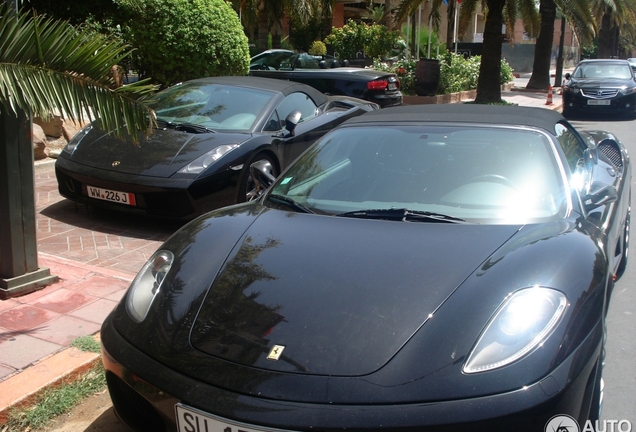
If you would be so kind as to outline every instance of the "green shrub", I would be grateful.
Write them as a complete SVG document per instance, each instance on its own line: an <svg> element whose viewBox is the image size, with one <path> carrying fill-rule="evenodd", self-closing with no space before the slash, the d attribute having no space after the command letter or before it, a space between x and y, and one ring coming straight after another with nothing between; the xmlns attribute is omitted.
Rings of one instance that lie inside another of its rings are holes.
<svg viewBox="0 0 636 432"><path fill-rule="evenodd" d="M247 38L237 15L230 5L223 0L116 0L128 10L131 25L129 37L132 43L137 49L137 67L142 77L151 77L154 82L167 86L181 81L208 76L233 75L244 75L248 73L250 57Z"/></svg>
<svg viewBox="0 0 636 432"><path fill-rule="evenodd" d="M508 62L504 59L502 59L501 64L501 69L500 82L502 85L510 82L514 80L513 69Z"/></svg>
<svg viewBox="0 0 636 432"><path fill-rule="evenodd" d="M333 28L332 33L327 36L324 41L327 45L331 45L340 60L356 58L356 54L363 51L366 40L366 34L367 26L363 23L357 23L353 20L349 20L342 28Z"/></svg>
<svg viewBox="0 0 636 432"><path fill-rule="evenodd" d="M476 89L478 80L481 57L477 56L466 58L462 55L446 51L444 54L439 56L440 66L440 83L437 94L444 94ZM383 62L378 60L374 61L373 68L377 70L385 71L395 73L399 78L401 85L401 90L404 95L415 95L415 73L417 65L417 61L413 59L401 59L391 63ZM512 69L508 63L502 59L501 70L501 83L504 84L513 80Z"/></svg>
<svg viewBox="0 0 636 432"><path fill-rule="evenodd" d="M440 63L440 85L438 91L439 94L445 94L458 92L468 90L476 89L478 80L481 57L477 56L466 58L461 54L456 54L448 51L439 57Z"/></svg>
<svg viewBox="0 0 636 432"><path fill-rule="evenodd" d="M342 28L333 28L332 33L325 38L324 42L332 47L340 60L356 58L359 52L365 53L368 57L375 58L380 58L385 56L393 49L397 42L399 37L399 32L388 30L385 25L377 24L369 25L349 20Z"/></svg>
<svg viewBox="0 0 636 432"><path fill-rule="evenodd" d="M323 56L327 54L327 49L325 44L321 41L314 41L311 45L308 51L309 54L314 55L319 55Z"/></svg>

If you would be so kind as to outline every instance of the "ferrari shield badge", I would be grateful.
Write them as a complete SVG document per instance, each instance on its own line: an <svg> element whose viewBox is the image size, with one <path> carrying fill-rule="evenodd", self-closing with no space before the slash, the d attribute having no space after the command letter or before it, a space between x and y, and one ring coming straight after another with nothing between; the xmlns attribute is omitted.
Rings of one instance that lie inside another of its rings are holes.
<svg viewBox="0 0 636 432"><path fill-rule="evenodd" d="M274 345L269 352L268 356L266 357L268 360L272 360L277 361L281 357L282 353L285 348L285 346L278 345Z"/></svg>

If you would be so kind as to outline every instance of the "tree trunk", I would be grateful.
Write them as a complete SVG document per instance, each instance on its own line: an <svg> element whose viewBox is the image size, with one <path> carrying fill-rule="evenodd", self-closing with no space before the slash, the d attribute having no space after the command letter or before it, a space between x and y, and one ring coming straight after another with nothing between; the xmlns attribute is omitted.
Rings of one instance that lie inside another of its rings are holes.
<svg viewBox="0 0 636 432"><path fill-rule="evenodd" d="M0 300L26 294L57 281L57 277L50 275L49 268L38 268L37 253L33 152L31 137L31 119L22 111L17 114L10 113L5 110L0 113L0 135L3 145L0 151L0 221L0 292Z"/></svg>
<svg viewBox="0 0 636 432"><path fill-rule="evenodd" d="M257 33L258 31L257 46L258 50L261 51L268 49L268 44L269 28L265 5L262 0L259 4L257 18Z"/></svg>
<svg viewBox="0 0 636 432"><path fill-rule="evenodd" d="M599 29L598 50L598 58L611 58L614 54L613 50L614 46L615 29L612 23L612 9L606 6L601 23L601 28Z"/></svg>
<svg viewBox="0 0 636 432"><path fill-rule="evenodd" d="M502 40L503 10L506 0L486 0L488 11L485 23L484 38L479 76L478 80L475 103L497 103L501 102L501 86L500 82L501 68Z"/></svg>
<svg viewBox="0 0 636 432"><path fill-rule="evenodd" d="M556 5L554 0L541 0L540 7L541 25L539 35L536 40L533 65L532 74L526 88L530 89L547 90L550 85L550 74L551 58L554 30L554 24L556 16Z"/></svg>
<svg viewBox="0 0 636 432"><path fill-rule="evenodd" d="M447 13L447 25L446 46L449 51L454 51L454 46L455 24L455 9L457 6L456 0L448 0Z"/></svg>

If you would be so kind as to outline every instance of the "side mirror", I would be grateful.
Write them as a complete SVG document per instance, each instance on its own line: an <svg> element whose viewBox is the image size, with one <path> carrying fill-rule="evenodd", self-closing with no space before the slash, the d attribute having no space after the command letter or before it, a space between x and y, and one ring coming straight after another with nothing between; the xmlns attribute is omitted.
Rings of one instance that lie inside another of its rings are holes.
<svg viewBox="0 0 636 432"><path fill-rule="evenodd" d="M616 188L612 185L607 185L609 184L594 182L590 188L590 192L582 197L585 208L589 211L601 206L617 201L618 195Z"/></svg>
<svg viewBox="0 0 636 432"><path fill-rule="evenodd" d="M275 179L270 173L272 168L270 162L266 160L260 160L250 165L250 172L254 185L254 189L250 192L251 194L250 200L258 198L268 187L272 185Z"/></svg>
<svg viewBox="0 0 636 432"><path fill-rule="evenodd" d="M293 111L286 117L285 122L285 127L293 137L294 135L294 131L302 116L301 112L297 110Z"/></svg>
<svg viewBox="0 0 636 432"><path fill-rule="evenodd" d="M570 80L571 79L571 75L570 73L566 73L564 76L566 80Z"/></svg>

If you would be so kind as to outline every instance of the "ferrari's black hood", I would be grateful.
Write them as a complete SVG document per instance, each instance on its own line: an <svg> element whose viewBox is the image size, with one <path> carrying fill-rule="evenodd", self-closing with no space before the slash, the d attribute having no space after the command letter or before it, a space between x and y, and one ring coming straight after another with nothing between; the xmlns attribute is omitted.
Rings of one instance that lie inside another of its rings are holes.
<svg viewBox="0 0 636 432"><path fill-rule="evenodd" d="M383 367L464 280L518 230L518 226L490 226L349 219L266 210L257 218L237 244L212 286L193 326L190 340L196 349L230 361L265 369L323 375L356 376L368 374Z"/></svg>
<svg viewBox="0 0 636 432"><path fill-rule="evenodd" d="M121 140L95 127L79 143L70 158L73 162L100 169L129 174L158 177L169 177L193 160L220 145L227 144L239 144L249 138L249 134L229 133L191 133L173 130L155 129L152 134L146 137L140 134L138 143L134 143L131 139Z"/></svg>

